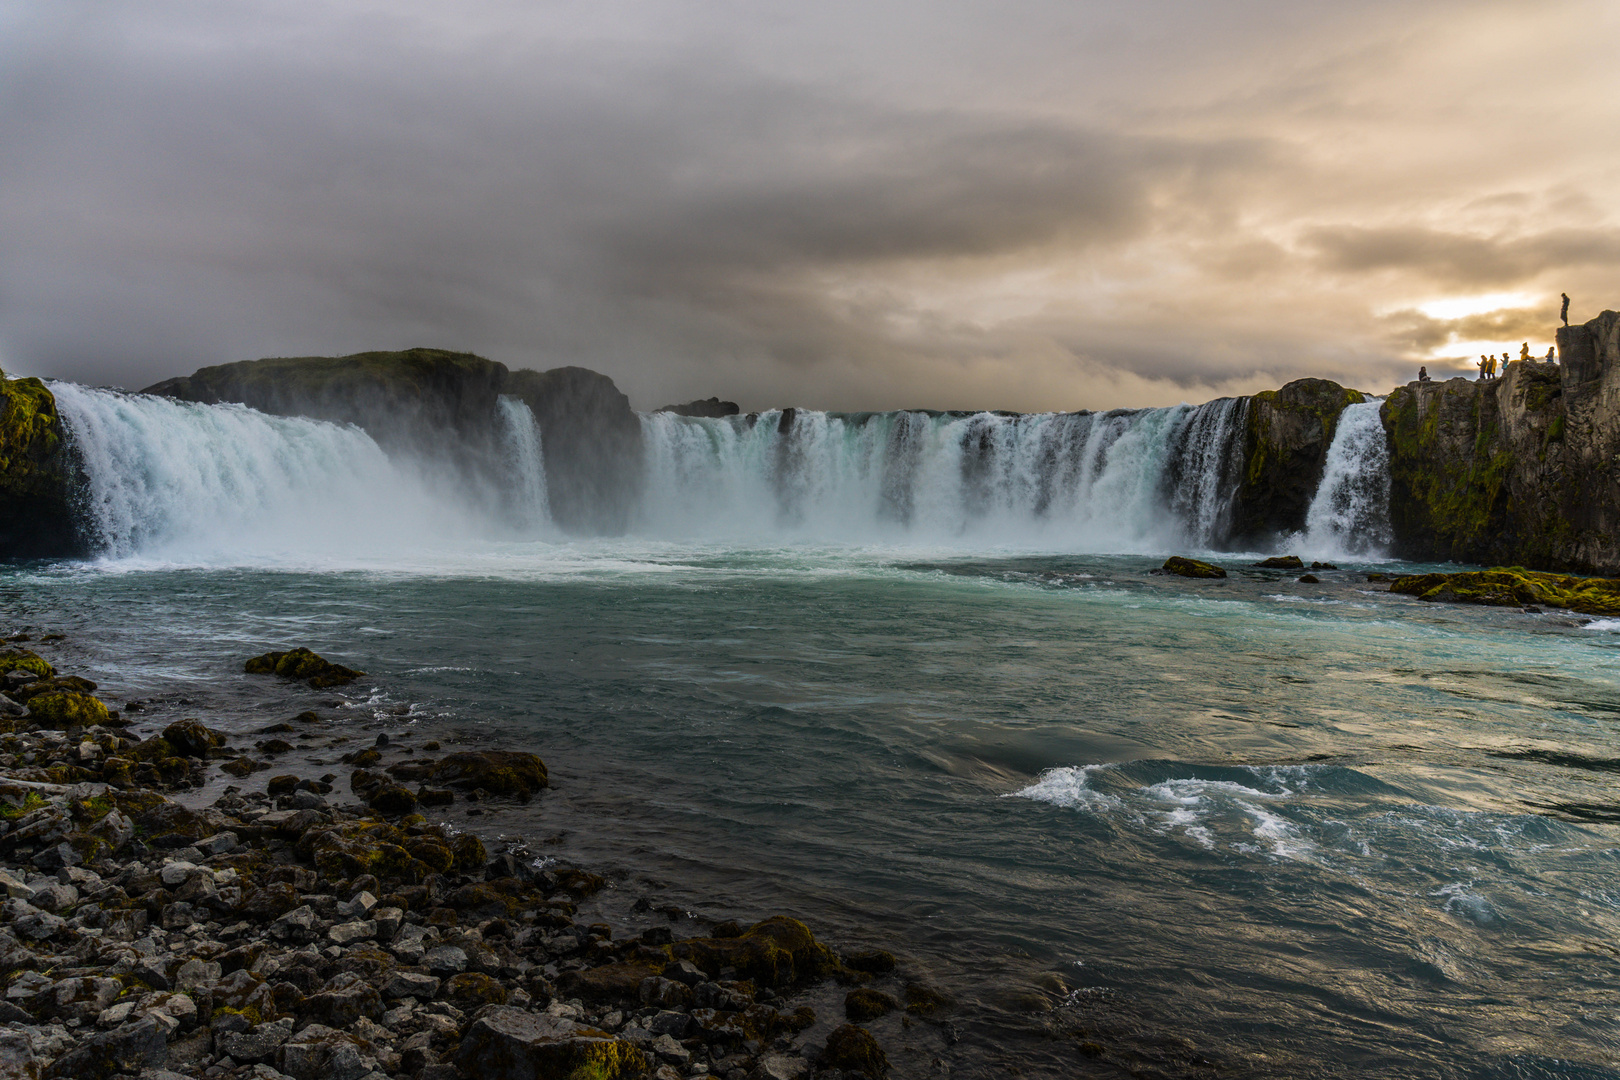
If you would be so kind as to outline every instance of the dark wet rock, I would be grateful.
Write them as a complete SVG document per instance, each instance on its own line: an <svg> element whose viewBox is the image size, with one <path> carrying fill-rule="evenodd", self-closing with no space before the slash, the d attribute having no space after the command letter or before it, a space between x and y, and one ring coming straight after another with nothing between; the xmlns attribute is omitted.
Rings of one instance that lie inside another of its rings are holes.
<svg viewBox="0 0 1620 1080"><path fill-rule="evenodd" d="M931 1016L954 1007L956 1001L947 993L917 982L910 982L905 985L906 1008L908 1013L921 1016Z"/></svg>
<svg viewBox="0 0 1620 1080"><path fill-rule="evenodd" d="M1301 576L1296 580L1300 583L1311 584L1319 584L1321 580L1312 574L1306 574Z"/></svg>
<svg viewBox="0 0 1620 1080"><path fill-rule="evenodd" d="M277 1054L277 1067L295 1080L358 1080L375 1069L375 1059L370 1053L370 1046L354 1036L316 1022L300 1030L281 1046Z"/></svg>
<svg viewBox="0 0 1620 1080"><path fill-rule="evenodd" d="M535 754L506 751L484 751L451 754L441 760L435 769L432 778L438 784L471 789L475 788L499 795L534 795L549 785L545 763Z"/></svg>
<svg viewBox="0 0 1620 1080"><path fill-rule="evenodd" d="M487 1080L532 1080L536 1077L590 1076L595 1080L617 1080L644 1075L652 1067L643 1053L630 1043L577 1022L505 1006L493 1007L473 1021L454 1056L455 1065L463 1074Z"/></svg>
<svg viewBox="0 0 1620 1080"><path fill-rule="evenodd" d="M1231 505L1228 546L1240 550L1264 549L1278 538L1302 531L1309 506L1316 493L1341 413L1348 405L1367 401L1365 394L1328 380L1309 378L1293 381L1274 391L1266 391L1249 398L1245 423L1242 476Z"/></svg>
<svg viewBox="0 0 1620 1080"><path fill-rule="evenodd" d="M280 1049L292 1035L294 1023L290 1017L278 1021L256 1025L237 1032L216 1033L215 1047L219 1052L229 1055L236 1063L252 1065L272 1062Z"/></svg>
<svg viewBox="0 0 1620 1080"><path fill-rule="evenodd" d="M197 720L185 719L171 724L164 728L162 736L178 754L205 759L211 749L224 746L227 741L223 734L208 728Z"/></svg>
<svg viewBox="0 0 1620 1080"><path fill-rule="evenodd" d="M501 983L488 975L475 972L464 972L445 979L441 992L441 997L456 1007L470 1014L487 1005L506 1005L508 995Z"/></svg>
<svg viewBox="0 0 1620 1080"><path fill-rule="evenodd" d="M391 783L385 783L368 795L367 806L386 816L397 817L415 812L418 801L415 795L402 785Z"/></svg>
<svg viewBox="0 0 1620 1080"><path fill-rule="evenodd" d="M146 1018L90 1037L57 1060L45 1073L46 1080L58 1078L77 1080L105 1080L115 1074L139 1074L142 1070L161 1066L167 1058L167 1028L154 1019Z"/></svg>
<svg viewBox="0 0 1620 1080"><path fill-rule="evenodd" d="M1191 578L1226 578L1226 570L1210 563L1178 556L1171 556L1161 568L1163 572Z"/></svg>
<svg viewBox="0 0 1620 1080"><path fill-rule="evenodd" d="M667 405L655 411L689 417L712 418L722 418L739 414L741 410L737 403L720 400L717 396L706 399L698 399L679 405Z"/></svg>
<svg viewBox="0 0 1620 1080"><path fill-rule="evenodd" d="M1293 555L1269 557L1254 564L1256 567L1274 569L1302 569L1304 564L1301 558Z"/></svg>
<svg viewBox="0 0 1620 1080"><path fill-rule="evenodd" d="M855 971L870 974L885 974L895 969L897 961L893 953L876 949L863 949L844 954L843 959L845 966Z"/></svg>
<svg viewBox="0 0 1620 1080"><path fill-rule="evenodd" d="M846 1072L878 1080L889 1070L889 1063L884 1052L875 1039L868 1031L852 1024L845 1024L829 1034L820 1062L821 1067L841 1069Z"/></svg>
<svg viewBox="0 0 1620 1080"><path fill-rule="evenodd" d="M303 646L286 651L273 651L251 659L244 664L244 671L249 674L274 674L283 678L303 681L316 690L346 685L366 673L334 664Z"/></svg>
<svg viewBox="0 0 1620 1080"><path fill-rule="evenodd" d="M737 939L691 939L675 943L671 948L673 958L689 960L713 978L727 968L733 969L741 976L768 987L785 987L838 974L843 969L836 956L816 939L803 922L783 916L776 916L756 924Z"/></svg>
<svg viewBox="0 0 1620 1080"><path fill-rule="evenodd" d="M850 991L845 997L844 1008L847 1019L854 1023L864 1023L878 1018L901 1007L900 1002L886 993L867 987L861 987Z"/></svg>
<svg viewBox="0 0 1620 1080"><path fill-rule="evenodd" d="M1330 563L1318 561L1311 562L1311 570L1331 570L1335 571L1339 569L1336 565Z"/></svg>
<svg viewBox="0 0 1620 1080"><path fill-rule="evenodd" d="M438 978L430 975L409 971L396 971L380 991L386 1000L393 1000L405 997L415 997L422 1000L432 1000L438 993L442 981Z"/></svg>
<svg viewBox="0 0 1620 1080"><path fill-rule="evenodd" d="M1393 580L1392 576L1387 574L1374 572L1366 574L1366 582L1373 583L1388 582Z"/></svg>

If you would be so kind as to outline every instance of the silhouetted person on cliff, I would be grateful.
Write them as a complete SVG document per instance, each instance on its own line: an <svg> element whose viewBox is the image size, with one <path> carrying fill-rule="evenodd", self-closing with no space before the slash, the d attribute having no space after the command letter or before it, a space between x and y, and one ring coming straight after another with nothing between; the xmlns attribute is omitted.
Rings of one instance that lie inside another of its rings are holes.
<svg viewBox="0 0 1620 1080"><path fill-rule="evenodd" d="M1522 361L1527 361L1530 357L1528 343L1526 342L1521 345L1521 353L1519 359Z"/></svg>
<svg viewBox="0 0 1620 1080"><path fill-rule="evenodd" d="M1418 377L1418 381L1421 383L1426 383L1432 381L1426 370L1426 366L1420 366Z"/></svg>
<svg viewBox="0 0 1620 1080"><path fill-rule="evenodd" d="M1556 363L1555 352L1555 347L1550 345L1545 362L1550 363Z"/></svg>
<svg viewBox="0 0 1620 1080"><path fill-rule="evenodd" d="M1568 312L1570 300L1567 294L1561 293L1562 303L1560 317L1564 326L1568 326Z"/></svg>
<svg viewBox="0 0 1620 1080"><path fill-rule="evenodd" d="M1477 365L1480 373L1477 381L1484 381L1486 377L1490 362L1486 356L1482 354Z"/></svg>

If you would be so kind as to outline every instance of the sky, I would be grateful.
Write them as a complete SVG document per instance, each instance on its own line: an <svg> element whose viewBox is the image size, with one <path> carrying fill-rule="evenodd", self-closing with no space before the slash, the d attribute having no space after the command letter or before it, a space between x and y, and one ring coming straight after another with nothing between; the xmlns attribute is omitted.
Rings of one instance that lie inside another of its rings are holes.
<svg viewBox="0 0 1620 1080"><path fill-rule="evenodd" d="M721 0L268 2L0 0L0 369L133 389L212 363L426 346L472 351L520 369L577 364L608 373L640 409L717 394L749 408L995 408L1034 411L1194 403L1316 375L1379 394L1417 374L1471 373L1479 352L1547 352L1565 291L1576 323L1620 304L1619 5L1608 3L997 0L825 0L809 6Z"/></svg>

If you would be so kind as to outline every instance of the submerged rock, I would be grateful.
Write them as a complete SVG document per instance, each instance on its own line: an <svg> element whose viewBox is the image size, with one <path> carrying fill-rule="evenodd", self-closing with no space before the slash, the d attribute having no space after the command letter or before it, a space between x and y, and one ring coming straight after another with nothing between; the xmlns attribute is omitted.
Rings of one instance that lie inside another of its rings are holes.
<svg viewBox="0 0 1620 1080"><path fill-rule="evenodd" d="M1211 563L1178 556L1171 556L1160 569L1164 572L1192 578L1224 578L1228 575L1225 570Z"/></svg>
<svg viewBox="0 0 1620 1080"><path fill-rule="evenodd" d="M875 1039L868 1031L853 1024L845 1024L829 1034L820 1064L824 1068L836 1068L875 1080L880 1080L890 1067L886 1055Z"/></svg>
<svg viewBox="0 0 1620 1080"><path fill-rule="evenodd" d="M1269 557L1254 564L1256 567L1274 569L1302 569L1304 565L1303 561L1296 555Z"/></svg>
<svg viewBox="0 0 1620 1080"><path fill-rule="evenodd" d="M508 795L533 795L550 785L545 763L536 755L524 752L500 751L480 751L451 754L442 759L435 768L431 777L435 783L471 789L480 788L493 794Z"/></svg>

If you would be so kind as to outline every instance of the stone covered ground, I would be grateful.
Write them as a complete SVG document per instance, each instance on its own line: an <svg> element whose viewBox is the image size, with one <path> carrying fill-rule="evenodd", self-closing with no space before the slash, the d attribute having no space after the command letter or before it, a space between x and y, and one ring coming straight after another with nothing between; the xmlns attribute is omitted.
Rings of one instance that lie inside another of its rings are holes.
<svg viewBox="0 0 1620 1080"><path fill-rule="evenodd" d="M512 851L491 852L478 836L427 820L419 810L456 801L530 800L549 782L543 762L530 753L483 751L432 756L439 744L376 746L348 754L349 792L333 790L338 778L279 774L268 764L313 713L264 729L250 752L196 720L181 720L141 740L86 680L64 674L15 638L0 647L0 885L6 896L0 927L0 1080L172 1080L176 1076L265 1080L491 1080L722 1077L728 1080L879 1077L889 1069L885 1051L865 1025L891 1012L951 1039L947 998L898 974L894 956L882 951L834 952L795 919L777 916L747 927L721 922L700 937L678 937L654 910L634 932L587 920L579 908L606 882L590 871ZM357 676L302 649L253 659L247 670L326 687ZM172 796L199 788L216 767L233 780L210 805L187 806ZM818 1018L810 997L827 1009L842 997L842 1016Z"/></svg>

